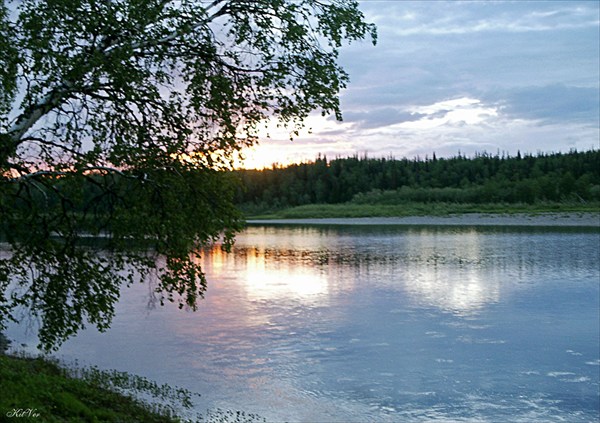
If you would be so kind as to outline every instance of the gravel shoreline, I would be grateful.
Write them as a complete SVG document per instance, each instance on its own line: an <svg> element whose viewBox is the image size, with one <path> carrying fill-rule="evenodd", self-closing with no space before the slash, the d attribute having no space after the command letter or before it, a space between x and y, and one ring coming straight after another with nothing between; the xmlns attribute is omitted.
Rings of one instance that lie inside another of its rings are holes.
<svg viewBox="0 0 600 423"><path fill-rule="evenodd" d="M600 213L553 213L531 214L487 214L473 213L459 215L437 216L386 217L346 218L320 218L298 219L254 219L246 221L250 225L437 225L460 226L518 226L561 227L585 227L600 228Z"/></svg>

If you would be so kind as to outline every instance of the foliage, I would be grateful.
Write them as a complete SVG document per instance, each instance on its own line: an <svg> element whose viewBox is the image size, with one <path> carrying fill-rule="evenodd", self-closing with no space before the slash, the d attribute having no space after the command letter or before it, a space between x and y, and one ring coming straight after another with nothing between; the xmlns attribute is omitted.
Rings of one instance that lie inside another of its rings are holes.
<svg viewBox="0 0 600 423"><path fill-rule="evenodd" d="M266 119L277 119L294 134L302 125L302 120L315 109L340 118L338 91L347 85L348 75L336 63L341 42L376 36L373 25L365 23L355 0L177 0L119 0L104 2L85 0L3 0L0 8L0 227L11 251L0 258L0 330L23 307L41 319L40 342L49 350L90 322L104 330L110 323L121 284L140 280L156 272L163 298L194 307L207 286L197 259L199 247L223 236L226 249L243 223L233 204L235 181L226 172L241 149L256 142L258 131ZM106 253L100 254L86 245L89 236L102 236Z"/></svg>
<svg viewBox="0 0 600 423"><path fill-rule="evenodd" d="M584 152L576 152L517 156L481 154L469 159L461 155L447 159L430 158L409 160L388 158L374 159L354 157L329 160L320 157L314 162L262 170L238 170L244 189L237 191L236 200L247 213L254 215L283 208L314 204L338 204L392 206L402 207L413 204L453 203L478 205L499 203L514 204L542 204L566 202L580 204L600 202L600 151L591 150Z"/></svg>

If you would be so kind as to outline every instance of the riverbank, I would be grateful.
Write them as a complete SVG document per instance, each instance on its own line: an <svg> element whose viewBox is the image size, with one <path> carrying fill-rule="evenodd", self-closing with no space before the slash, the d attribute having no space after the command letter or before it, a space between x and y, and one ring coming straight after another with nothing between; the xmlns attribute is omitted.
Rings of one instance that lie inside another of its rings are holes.
<svg viewBox="0 0 600 423"><path fill-rule="evenodd" d="M17 352L8 353L12 342L0 331L0 421L39 422L87 421L94 422L150 422L173 423L183 421L177 414L177 409L191 407L191 393L184 389L161 385L142 377L112 370L106 371L93 367L85 368L74 365L66 365L51 357L33 356Z"/></svg>
<svg viewBox="0 0 600 423"><path fill-rule="evenodd" d="M200 394L175 386L160 384L141 376L115 370L102 370L94 366L82 367L76 362L69 364L51 356L33 356L10 346L12 342L0 331L0 421L37 422L128 422L135 423L230 422L267 423L263 416L238 410L211 408L199 412L195 403Z"/></svg>
<svg viewBox="0 0 600 423"><path fill-rule="evenodd" d="M72 377L67 370L52 361L41 358L22 357L0 354L0 420L5 421L34 422L38 421L51 422L71 421L176 422L181 421L171 415L166 411L150 410L146 405L130 396L120 394L99 386L91 381Z"/></svg>
<svg viewBox="0 0 600 423"><path fill-rule="evenodd" d="M593 214L600 215L600 202L577 203L573 202L554 203L544 202L531 204L523 203L490 203L478 204L468 203L434 202L429 203L419 202L404 202L400 204L359 204L351 203L329 204L311 204L269 211L261 210L244 210L249 220L264 219L312 219L335 218L405 218L417 216L424 217L434 216L439 217L444 217L462 215L512 215L579 214Z"/></svg>
<svg viewBox="0 0 600 423"><path fill-rule="evenodd" d="M259 219L250 219L246 222L250 225L281 225L285 224L302 225L443 225L466 226L525 226L548 227L581 227L600 228L600 213L582 212L563 212L559 213L545 213L531 214L523 213L501 214L484 213L452 214L444 216L416 216L394 217L318 218Z"/></svg>

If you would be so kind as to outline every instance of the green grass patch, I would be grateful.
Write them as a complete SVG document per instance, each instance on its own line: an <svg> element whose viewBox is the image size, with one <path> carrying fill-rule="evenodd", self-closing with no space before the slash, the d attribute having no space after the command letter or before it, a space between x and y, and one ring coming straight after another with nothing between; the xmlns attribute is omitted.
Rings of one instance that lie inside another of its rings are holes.
<svg viewBox="0 0 600 423"><path fill-rule="evenodd" d="M99 378L96 383L88 378L82 379L72 377L67 370L52 361L40 358L19 357L0 354L0 421L39 422L179 422L170 408L160 410L133 397L115 392L104 387Z"/></svg>
<svg viewBox="0 0 600 423"><path fill-rule="evenodd" d="M151 423L155 422L168 423L174 422L199 423L217 422L226 423L266 423L265 419L257 414L218 408L208 409L203 413L193 412L192 393L184 389L158 384L146 378L114 370L100 370L94 367L86 368L75 366L65 367L53 359L48 358L7 355L3 354L9 345L6 339L0 332L0 422L8 421L21 422L88 422Z"/></svg>
<svg viewBox="0 0 600 423"><path fill-rule="evenodd" d="M523 203L501 203L479 204L437 202L427 203L421 203L412 202L401 204L391 205L346 203L342 204L312 204L255 214L246 216L250 219L289 219L312 218L348 218L371 217L396 217L419 216L446 216L454 214L484 213L489 214L514 214L519 213L536 214L545 213L600 212L600 204L552 203L527 204Z"/></svg>

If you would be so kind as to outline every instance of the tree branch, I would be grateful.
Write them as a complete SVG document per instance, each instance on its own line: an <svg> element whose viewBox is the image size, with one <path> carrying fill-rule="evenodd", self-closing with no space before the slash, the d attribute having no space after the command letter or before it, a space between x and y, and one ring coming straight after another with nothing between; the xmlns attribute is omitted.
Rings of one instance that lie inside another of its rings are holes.
<svg viewBox="0 0 600 423"><path fill-rule="evenodd" d="M71 92L73 84L66 80L63 84L53 89L35 104L27 109L16 119L14 124L9 129L7 133L10 140L14 145L11 147L16 148L22 141L23 136L33 127L38 120L50 111L61 104Z"/></svg>

